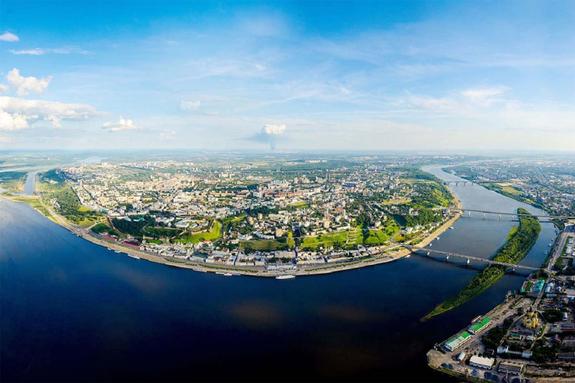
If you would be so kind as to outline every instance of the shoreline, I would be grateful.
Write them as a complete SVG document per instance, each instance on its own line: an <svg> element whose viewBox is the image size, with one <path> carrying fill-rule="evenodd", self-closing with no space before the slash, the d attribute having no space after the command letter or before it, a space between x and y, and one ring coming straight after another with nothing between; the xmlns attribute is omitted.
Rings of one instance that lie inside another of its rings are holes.
<svg viewBox="0 0 575 383"><path fill-rule="evenodd" d="M89 229L79 227L71 223L48 206L37 196L30 196L39 202L49 214L48 215L26 202L10 196L0 194L0 197L16 203L25 203L46 218L85 240L113 251L125 254L133 258L140 259L164 265L201 272L206 272L257 277L275 278L281 276L305 276L322 275L374 266L398 260L410 256L413 251L407 249L398 244L393 244L378 253L356 261L336 263L327 266L315 265L293 270L283 270L271 271L264 268L252 266L241 267L231 267L227 265L191 263L186 260L179 261L174 258L168 258L153 254L118 243L99 238L92 234ZM446 231L463 215L459 211L418 242L416 246L425 247ZM447 188L453 198L455 208L461 209L461 202L449 187Z"/></svg>

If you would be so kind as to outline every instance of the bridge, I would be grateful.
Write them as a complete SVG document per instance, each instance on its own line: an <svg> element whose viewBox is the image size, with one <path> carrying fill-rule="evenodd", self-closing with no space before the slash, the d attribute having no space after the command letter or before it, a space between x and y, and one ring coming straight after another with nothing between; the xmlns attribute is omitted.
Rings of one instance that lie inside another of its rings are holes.
<svg viewBox="0 0 575 383"><path fill-rule="evenodd" d="M575 216L560 215L534 214L523 214L515 212L502 212L486 210L474 209L470 209L450 208L449 211L454 212L468 213L469 217L472 213L491 214L501 216L519 216L523 215L528 216L532 216L537 218L550 219L566 220L571 219L575 219Z"/></svg>
<svg viewBox="0 0 575 383"><path fill-rule="evenodd" d="M453 186L472 186L475 184L479 184L482 182L475 182L464 180L461 180L457 181L443 181L443 184L448 186L452 185Z"/></svg>
<svg viewBox="0 0 575 383"><path fill-rule="evenodd" d="M492 265L504 266L513 270L517 269L530 271L531 272L541 270L541 268L516 264L509 263L505 262L496 261L489 259L457 253L421 247L414 246L406 244L402 244L400 245L412 251L412 253L423 256L429 255L433 253L445 256L445 260L448 261L452 257L466 260L467 265L471 263L471 261Z"/></svg>

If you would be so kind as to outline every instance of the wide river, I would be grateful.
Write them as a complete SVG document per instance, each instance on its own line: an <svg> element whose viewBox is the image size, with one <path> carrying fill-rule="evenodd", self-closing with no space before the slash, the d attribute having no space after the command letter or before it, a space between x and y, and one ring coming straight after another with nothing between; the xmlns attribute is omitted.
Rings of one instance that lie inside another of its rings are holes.
<svg viewBox="0 0 575 383"><path fill-rule="evenodd" d="M417 256L373 267L321 276L301 277L285 281L248 277L226 277L164 266L118 254L79 238L40 215L26 205L0 200L0 380L57 381L101 380L123 380L288 379L293 380L346 379L446 381L447 377L427 369L425 355L427 350L500 302L508 290L518 289L524 277L509 274L482 295L453 311L424 323L419 320L438 303L455 294L474 276L475 270ZM490 258L504 241L513 222L477 217L463 217L433 244L434 248ZM475 185L452 187L466 208L514 212L518 206L527 206ZM531 265L541 264L556 233L552 225L544 224L539 240L523 263ZM459 179L434 167L425 169L446 180Z"/></svg>

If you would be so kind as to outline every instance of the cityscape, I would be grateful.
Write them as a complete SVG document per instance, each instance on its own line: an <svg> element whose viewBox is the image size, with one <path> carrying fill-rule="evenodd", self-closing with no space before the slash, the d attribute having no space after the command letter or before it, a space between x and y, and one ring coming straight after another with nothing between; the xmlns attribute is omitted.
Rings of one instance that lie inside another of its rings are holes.
<svg viewBox="0 0 575 383"><path fill-rule="evenodd" d="M86 2L67 0L3 0L0 6L0 382L362 381L421 382L565 383L575 381L575 172L575 9L573 1L482 2L460 1L248 1L244 2L129 0Z"/></svg>

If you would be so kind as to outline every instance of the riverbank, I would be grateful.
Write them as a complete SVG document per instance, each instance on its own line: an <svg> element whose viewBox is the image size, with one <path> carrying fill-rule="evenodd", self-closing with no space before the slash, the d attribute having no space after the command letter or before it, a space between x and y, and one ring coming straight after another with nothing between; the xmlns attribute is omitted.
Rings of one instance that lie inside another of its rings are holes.
<svg viewBox="0 0 575 383"><path fill-rule="evenodd" d="M53 222L67 229L76 235L90 242L117 252L124 253L131 257L165 265L187 269L200 272L211 272L220 274L265 277L273 278L286 275L301 276L321 275L373 266L390 262L409 256L413 252L397 244L393 244L380 250L380 252L371 254L367 257L352 261L329 264L325 266L321 265L300 266L296 269L269 270L264 267L255 267L248 266L232 267L222 264L211 264L192 262L156 255L131 246L97 237L88 229L82 228L71 223L43 202L40 197L29 197L25 199L14 196L0 195L3 198L16 202L27 203L38 212L48 218ZM410 242L417 242L418 246L425 247L447 230L461 217L461 213L457 212L451 217L430 233L423 238L416 238ZM458 210L462 208L461 202L449 187L448 189L453 198L453 203Z"/></svg>

